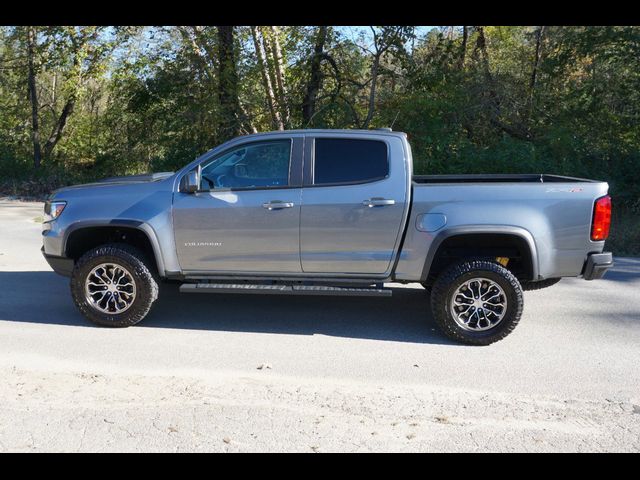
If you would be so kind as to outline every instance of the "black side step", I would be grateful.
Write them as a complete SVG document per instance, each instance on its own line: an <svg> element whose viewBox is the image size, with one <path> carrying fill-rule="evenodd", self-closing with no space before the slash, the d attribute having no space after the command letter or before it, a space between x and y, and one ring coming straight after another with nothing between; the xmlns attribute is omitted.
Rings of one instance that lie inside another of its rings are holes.
<svg viewBox="0 0 640 480"><path fill-rule="evenodd" d="M296 295L314 295L337 296L367 296L388 297L392 295L392 290L383 288L361 288L322 286L292 285L271 285L247 284L206 283L185 283L180 286L179 291L182 293L218 293L251 294L273 294Z"/></svg>

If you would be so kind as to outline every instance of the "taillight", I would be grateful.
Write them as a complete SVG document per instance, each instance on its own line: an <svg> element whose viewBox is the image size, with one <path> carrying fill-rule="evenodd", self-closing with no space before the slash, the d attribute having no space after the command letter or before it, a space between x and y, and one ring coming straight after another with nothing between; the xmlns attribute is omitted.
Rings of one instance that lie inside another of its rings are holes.
<svg viewBox="0 0 640 480"><path fill-rule="evenodd" d="M606 240L609 234L611 219L611 199L609 195L607 195L600 198L595 201L591 235L591 240L598 241Z"/></svg>

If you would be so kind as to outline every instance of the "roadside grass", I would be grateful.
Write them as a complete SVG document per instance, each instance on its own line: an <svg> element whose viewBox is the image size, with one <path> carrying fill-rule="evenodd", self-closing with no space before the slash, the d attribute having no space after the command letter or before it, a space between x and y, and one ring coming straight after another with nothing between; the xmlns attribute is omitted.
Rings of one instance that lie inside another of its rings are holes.
<svg viewBox="0 0 640 480"><path fill-rule="evenodd" d="M605 249L613 252L614 256L640 256L640 213L635 211L635 209L628 208L617 210L614 208L612 214L612 224L609 238L606 242Z"/></svg>

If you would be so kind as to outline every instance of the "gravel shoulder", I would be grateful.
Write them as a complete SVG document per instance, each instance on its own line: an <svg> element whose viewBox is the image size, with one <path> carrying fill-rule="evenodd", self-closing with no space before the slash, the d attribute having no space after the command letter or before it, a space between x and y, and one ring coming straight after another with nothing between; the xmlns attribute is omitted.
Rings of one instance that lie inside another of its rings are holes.
<svg viewBox="0 0 640 480"><path fill-rule="evenodd" d="M317 381L309 383L269 374L262 376L213 375L207 378L141 376L40 372L13 369L1 371L5 380L0 396L3 408L0 413L1 447L4 451L286 451L312 452L345 451L352 452L385 451L639 451L640 416L637 406L617 401L601 402L553 399L421 386L361 384L357 382Z"/></svg>

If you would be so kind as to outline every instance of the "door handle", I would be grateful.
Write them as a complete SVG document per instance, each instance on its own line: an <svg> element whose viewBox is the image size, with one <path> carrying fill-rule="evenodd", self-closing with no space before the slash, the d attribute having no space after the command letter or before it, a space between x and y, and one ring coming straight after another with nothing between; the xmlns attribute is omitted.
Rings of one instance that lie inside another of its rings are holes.
<svg viewBox="0 0 640 480"><path fill-rule="evenodd" d="M374 207L394 205L395 204L395 200L391 199L387 199L379 197L373 197L375 198L368 199L363 201L362 204L365 206L370 207Z"/></svg>
<svg viewBox="0 0 640 480"><path fill-rule="evenodd" d="M290 208L294 207L294 203L290 202L284 202L279 200L276 200L265 203L262 204L263 208L270 210L277 210L286 208Z"/></svg>

